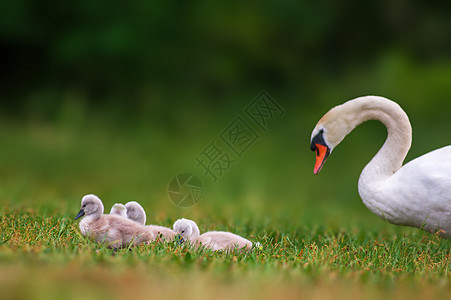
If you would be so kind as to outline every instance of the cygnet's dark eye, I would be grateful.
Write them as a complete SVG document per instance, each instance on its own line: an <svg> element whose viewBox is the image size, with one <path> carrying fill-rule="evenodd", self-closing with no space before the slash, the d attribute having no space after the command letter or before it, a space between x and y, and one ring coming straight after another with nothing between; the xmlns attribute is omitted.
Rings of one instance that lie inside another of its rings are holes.
<svg viewBox="0 0 451 300"><path fill-rule="evenodd" d="M185 231L186 230L182 230L181 233L184 233Z"/></svg>
<svg viewBox="0 0 451 300"><path fill-rule="evenodd" d="M86 206L86 204L83 204L82 208L85 208Z"/></svg>

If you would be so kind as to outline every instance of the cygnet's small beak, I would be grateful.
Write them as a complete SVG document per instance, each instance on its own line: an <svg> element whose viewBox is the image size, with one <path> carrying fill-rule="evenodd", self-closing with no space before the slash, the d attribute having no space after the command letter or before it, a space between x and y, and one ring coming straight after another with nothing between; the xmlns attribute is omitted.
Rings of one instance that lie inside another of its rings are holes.
<svg viewBox="0 0 451 300"><path fill-rule="evenodd" d="M184 242L184 240L181 236L180 234L177 234L175 237L177 243L180 245Z"/></svg>
<svg viewBox="0 0 451 300"><path fill-rule="evenodd" d="M80 209L80 210L76 216L74 220L75 220L85 215L85 213L83 209Z"/></svg>

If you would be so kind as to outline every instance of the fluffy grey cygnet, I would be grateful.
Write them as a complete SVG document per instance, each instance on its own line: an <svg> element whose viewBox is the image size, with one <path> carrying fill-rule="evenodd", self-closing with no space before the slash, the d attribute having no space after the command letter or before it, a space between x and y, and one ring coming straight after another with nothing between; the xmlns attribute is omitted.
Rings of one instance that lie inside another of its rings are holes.
<svg viewBox="0 0 451 300"><path fill-rule="evenodd" d="M134 201L129 202L125 204L127 218L128 218L138 223L138 224L145 225L146 221L146 214L144 209L138 202Z"/></svg>
<svg viewBox="0 0 451 300"><path fill-rule="evenodd" d="M86 236L99 243L103 243L112 248L128 247L130 245L134 246L153 241L159 237L160 233L158 230L140 225L133 221L117 215L103 215L104 207L102 202L96 195L90 194L83 197L81 203L81 208L75 219L77 219L84 216L78 225L83 236Z"/></svg>

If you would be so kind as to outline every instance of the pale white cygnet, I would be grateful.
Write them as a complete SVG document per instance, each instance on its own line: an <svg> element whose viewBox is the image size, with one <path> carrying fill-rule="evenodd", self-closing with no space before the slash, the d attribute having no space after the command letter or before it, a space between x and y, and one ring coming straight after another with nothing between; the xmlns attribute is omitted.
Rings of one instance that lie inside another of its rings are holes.
<svg viewBox="0 0 451 300"><path fill-rule="evenodd" d="M196 243L200 235L200 233L199 229L197 225L194 221L188 219L182 218L183 219L179 219L173 224L173 228L174 232L179 235L183 242L184 241L188 241L194 243Z"/></svg>
<svg viewBox="0 0 451 300"><path fill-rule="evenodd" d="M142 225L145 225L146 221L146 214L144 209L138 202L134 201L131 201L125 204L126 212L126 217Z"/></svg>
<svg viewBox="0 0 451 300"><path fill-rule="evenodd" d="M104 207L102 202L96 195L90 194L83 197L81 201L81 208L75 219L85 216L78 225L83 236L87 236L97 242L105 244L111 248L115 248L126 247L130 245L134 246L156 240L159 236L159 231L139 224L133 221L117 215L103 215Z"/></svg>
<svg viewBox="0 0 451 300"><path fill-rule="evenodd" d="M120 203L115 203L112 207L110 211L110 215L116 215L127 218L127 212L126 206Z"/></svg>
<svg viewBox="0 0 451 300"><path fill-rule="evenodd" d="M176 221L173 226L175 232L184 240L190 241L193 245L201 245L208 249L215 251L222 250L227 250L240 249L244 248L248 250L252 248L253 244L248 240L238 235L229 232L219 231L212 231L201 234L197 225L194 221L187 219L182 218ZM260 244L257 243L256 246L260 247Z"/></svg>

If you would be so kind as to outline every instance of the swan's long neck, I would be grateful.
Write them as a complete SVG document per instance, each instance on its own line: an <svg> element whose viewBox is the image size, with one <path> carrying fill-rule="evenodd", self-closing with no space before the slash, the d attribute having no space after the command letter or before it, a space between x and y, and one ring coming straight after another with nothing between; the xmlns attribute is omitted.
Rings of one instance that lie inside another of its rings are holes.
<svg viewBox="0 0 451 300"><path fill-rule="evenodd" d="M342 139L358 125L368 120L377 120L383 123L387 129L387 139L381 148L369 163L365 167L360 176L358 186L360 196L367 207L375 213L379 214L378 209L381 199L377 200L379 194L378 190L383 184L388 179L398 170L400 169L411 145L411 126L408 118L405 112L394 102L381 97L371 96L367 96L354 99L334 108L321 119L317 126L323 126L327 137L328 144L332 149L341 142Z"/></svg>
<svg viewBox="0 0 451 300"><path fill-rule="evenodd" d="M379 181L383 181L393 175L396 171L400 169L411 145L412 132L410 123L407 115L396 103L381 97L368 96L356 99L354 105L355 116L354 127L368 120L377 120L383 123L387 129L387 137L385 142L381 148L373 158L366 166L362 172L359 181L359 190L361 185L374 184Z"/></svg>
<svg viewBox="0 0 451 300"><path fill-rule="evenodd" d="M356 127L360 124L368 120L377 120L383 123L387 129L387 139L381 148L369 163L365 167L360 176L358 186L360 196L367 207L374 212L378 214L378 206L382 200L378 199L379 189L387 179L389 179L396 171L400 169L411 145L411 126L408 118L405 112L394 102L382 97L372 96L367 96L351 100L330 110L318 123L313 134L324 131L324 139L331 151Z"/></svg>
<svg viewBox="0 0 451 300"><path fill-rule="evenodd" d="M364 168L359 178L358 189L362 200L367 207L376 214L383 218L390 218L389 216L385 216L381 209L382 202L389 199L381 199L379 190L383 185L394 173L400 169L411 145L412 131L408 117L404 111L396 103L382 97L368 96L355 99L343 104L343 108L349 111L349 132L358 125L368 120L377 120L383 123L387 129L387 137L385 142L381 148L368 164Z"/></svg>

